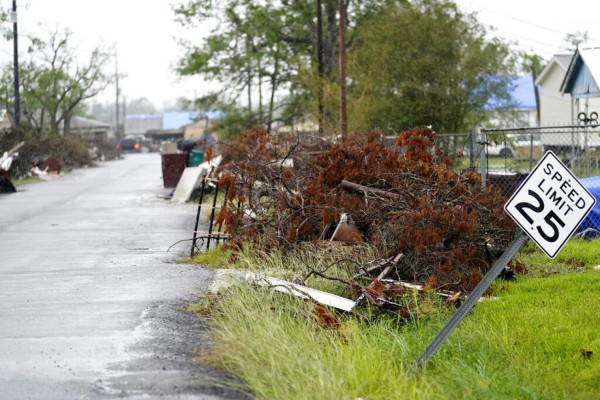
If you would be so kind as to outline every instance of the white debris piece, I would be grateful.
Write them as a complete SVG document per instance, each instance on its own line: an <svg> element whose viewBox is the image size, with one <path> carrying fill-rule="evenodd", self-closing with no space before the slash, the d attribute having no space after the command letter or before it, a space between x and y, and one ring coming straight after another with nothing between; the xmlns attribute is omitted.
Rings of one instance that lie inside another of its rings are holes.
<svg viewBox="0 0 600 400"><path fill-rule="evenodd" d="M220 164L223 158L221 154L210 161L202 163L196 167L186 167L179 181L175 190L171 202L184 203L188 201L193 191L201 186L202 177L210 175Z"/></svg>
<svg viewBox="0 0 600 400"><path fill-rule="evenodd" d="M351 311L357 303L355 301L332 294L275 278L261 276L254 273L249 273L245 276L247 282L270 287L277 291L290 294L305 299L312 300L323 305L334 307L346 311Z"/></svg>
<svg viewBox="0 0 600 400"><path fill-rule="evenodd" d="M56 181L61 179L61 176L57 174L49 173L45 170L42 170L37 167L34 167L30 170L31 174L37 177L42 180L47 181Z"/></svg>

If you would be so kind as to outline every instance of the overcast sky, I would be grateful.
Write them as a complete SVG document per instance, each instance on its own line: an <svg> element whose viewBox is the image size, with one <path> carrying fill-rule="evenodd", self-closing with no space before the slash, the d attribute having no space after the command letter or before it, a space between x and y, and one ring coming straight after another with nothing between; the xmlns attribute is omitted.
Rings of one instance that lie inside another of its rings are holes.
<svg viewBox="0 0 600 400"><path fill-rule="evenodd" d="M175 0L17 0L19 11L19 32L24 35L36 31L39 21L51 26L58 24L73 31L79 49L83 55L100 42L115 48L118 54L119 71L128 75L122 82L122 92L128 99L147 97L159 107L166 101L171 101L179 96L190 97L208 92L212 87L198 79L178 81L172 69L182 52L174 40L179 37L201 37L204 32L198 30L191 32L183 30L175 21L171 6ZM559 1L507 0L501 1L479 0L457 0L458 4L466 11L477 11L481 22L497 27L495 34L519 43L520 48L534 51L548 59L554 54L565 51L561 47L565 34L580 31L587 31L590 37L589 46L600 46L600 2L579 0ZM0 50L0 62L9 62L12 56L12 45L3 41L3 46ZM114 97L114 88L109 88L103 97L112 101ZM11 9L12 0L0 0L4 9Z"/></svg>
<svg viewBox="0 0 600 400"><path fill-rule="evenodd" d="M160 0L17 0L18 10L18 27L20 36L39 31L40 22L53 28L58 22L60 27L69 28L83 60L96 45L103 43L118 54L118 71L127 75L120 83L122 94L129 99L147 97L159 107L166 101L173 101L179 96L190 97L208 90L208 86L198 79L178 80L173 68L181 54L181 49L176 43L176 38L198 36L200 32L188 32L175 22L171 6L176 1ZM0 50L2 61L12 57L12 45L4 41L7 46ZM115 89L110 87L103 97L114 101ZM13 6L11 0L0 0L4 9L9 9ZM26 41L24 37L20 41L25 49ZM113 63L111 71L115 68Z"/></svg>

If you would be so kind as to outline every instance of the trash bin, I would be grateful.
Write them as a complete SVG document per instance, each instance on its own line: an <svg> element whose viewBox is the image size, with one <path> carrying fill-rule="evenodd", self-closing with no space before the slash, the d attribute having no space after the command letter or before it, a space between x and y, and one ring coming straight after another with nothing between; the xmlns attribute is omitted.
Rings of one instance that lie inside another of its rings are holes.
<svg viewBox="0 0 600 400"><path fill-rule="evenodd" d="M204 155L204 151L195 149L191 151L190 158L189 166L191 167L195 167L199 165L203 162Z"/></svg>
<svg viewBox="0 0 600 400"><path fill-rule="evenodd" d="M176 153L172 154L161 154L162 161L162 165L163 183L165 188L171 188L176 187L181 176L188 164L189 154L187 153Z"/></svg>

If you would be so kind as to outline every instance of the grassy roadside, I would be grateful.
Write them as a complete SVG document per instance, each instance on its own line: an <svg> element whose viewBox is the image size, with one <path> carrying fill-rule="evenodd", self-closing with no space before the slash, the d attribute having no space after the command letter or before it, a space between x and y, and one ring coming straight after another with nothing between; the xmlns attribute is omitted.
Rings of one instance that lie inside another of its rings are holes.
<svg viewBox="0 0 600 400"><path fill-rule="evenodd" d="M439 307L437 312L420 313L410 321L381 318L373 323L348 315L339 317L340 327L325 327L317 321L313 305L288 296L241 286L228 290L209 310L213 329L214 351L204 361L236 373L247 382L249 390L260 399L411 399L466 398L585 399L600 398L600 312L600 272L591 267L600 263L596 242L572 241L556 260L541 264L536 249L528 248L518 258L529 267L530 275L513 283L500 285L500 300L481 303L454 333L421 375L415 377L406 372L448 318L450 311ZM298 275L297 264L283 259L281 275ZM274 270L278 260L266 257L255 268ZM238 268L251 269L253 265L247 257Z"/></svg>
<svg viewBox="0 0 600 400"><path fill-rule="evenodd" d="M28 177L30 178L17 179L11 180L15 187L31 184L40 182L43 181L36 177Z"/></svg>

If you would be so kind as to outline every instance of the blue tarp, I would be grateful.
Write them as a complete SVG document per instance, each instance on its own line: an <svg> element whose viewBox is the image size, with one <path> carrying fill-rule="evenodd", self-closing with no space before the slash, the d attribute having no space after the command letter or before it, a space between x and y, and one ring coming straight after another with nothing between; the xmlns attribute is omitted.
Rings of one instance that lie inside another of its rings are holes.
<svg viewBox="0 0 600 400"><path fill-rule="evenodd" d="M576 232L581 232L586 229L591 228L600 231L600 175L595 177L583 178L580 181L596 199L596 203L594 207L578 228Z"/></svg>

